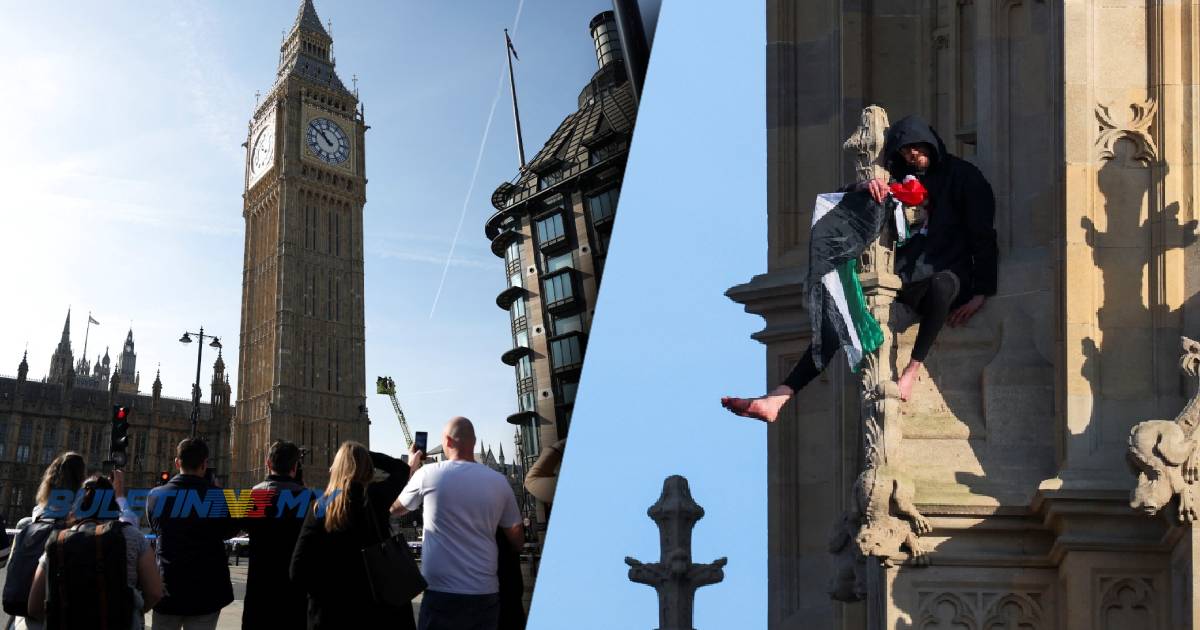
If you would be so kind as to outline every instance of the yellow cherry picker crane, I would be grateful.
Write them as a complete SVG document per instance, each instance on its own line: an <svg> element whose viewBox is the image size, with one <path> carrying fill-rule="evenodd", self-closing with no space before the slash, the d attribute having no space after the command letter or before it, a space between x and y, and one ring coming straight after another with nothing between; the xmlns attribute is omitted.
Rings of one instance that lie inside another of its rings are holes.
<svg viewBox="0 0 1200 630"><path fill-rule="evenodd" d="M405 439L407 448L411 449L413 445L413 439L405 416L397 400L395 384L392 378L382 376L377 378L377 393L387 395L391 401Z"/></svg>

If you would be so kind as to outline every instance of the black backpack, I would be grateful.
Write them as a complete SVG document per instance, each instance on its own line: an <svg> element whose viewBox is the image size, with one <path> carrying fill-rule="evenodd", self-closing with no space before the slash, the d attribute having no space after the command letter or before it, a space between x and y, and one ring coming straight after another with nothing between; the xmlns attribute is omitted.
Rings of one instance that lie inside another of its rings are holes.
<svg viewBox="0 0 1200 630"><path fill-rule="evenodd" d="M52 532L62 529L66 525L63 520L46 517L39 517L22 528L14 537L12 549L7 563L7 573L2 596L3 611L9 615L27 617L27 605L34 575L40 558L45 549L46 542Z"/></svg>
<svg viewBox="0 0 1200 630"><path fill-rule="evenodd" d="M46 615L45 629L94 628L101 630L129 629L132 625L134 597L132 588L128 584L125 535L122 530L127 524L118 520L99 522L88 520L57 532L47 541L46 552L48 561Z"/></svg>

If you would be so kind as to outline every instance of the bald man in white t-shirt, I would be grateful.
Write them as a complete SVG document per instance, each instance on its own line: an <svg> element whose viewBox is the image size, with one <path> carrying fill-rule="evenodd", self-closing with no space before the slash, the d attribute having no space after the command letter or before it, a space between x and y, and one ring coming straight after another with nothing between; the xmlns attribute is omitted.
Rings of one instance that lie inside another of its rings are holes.
<svg viewBox="0 0 1200 630"><path fill-rule="evenodd" d="M428 583L419 614L418 630L496 630L500 610L496 529L501 528L514 549L520 550L524 541L523 525L513 492L503 475L474 461L475 435L473 426L467 418L455 417L448 422L442 433L442 445L447 460L418 468L392 506L392 514L401 515L424 505L423 524L422 573ZM420 462L425 454L418 451L411 456Z"/></svg>

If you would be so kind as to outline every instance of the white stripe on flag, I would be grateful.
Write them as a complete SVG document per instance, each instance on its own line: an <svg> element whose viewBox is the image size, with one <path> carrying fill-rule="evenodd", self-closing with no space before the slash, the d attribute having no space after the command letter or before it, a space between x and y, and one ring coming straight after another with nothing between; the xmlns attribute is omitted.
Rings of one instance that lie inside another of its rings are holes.
<svg viewBox="0 0 1200 630"><path fill-rule="evenodd" d="M846 193L823 193L818 195L814 204L814 209L812 221L813 225L841 202Z"/></svg>
<svg viewBox="0 0 1200 630"><path fill-rule="evenodd" d="M847 359L852 370L857 366L863 355L861 340L858 335L857 329L849 310L839 272L835 270L825 274L822 278L822 282L833 299L848 331L852 347L845 349Z"/></svg>
<svg viewBox="0 0 1200 630"><path fill-rule="evenodd" d="M893 204L893 212L898 236L898 240L902 242L908 239L909 235L903 204L891 197L889 203Z"/></svg>

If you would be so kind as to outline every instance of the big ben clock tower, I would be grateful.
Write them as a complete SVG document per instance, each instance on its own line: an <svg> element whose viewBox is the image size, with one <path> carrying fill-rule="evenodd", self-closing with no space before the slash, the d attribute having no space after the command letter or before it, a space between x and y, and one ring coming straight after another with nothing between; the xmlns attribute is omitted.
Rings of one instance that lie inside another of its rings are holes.
<svg viewBox="0 0 1200 630"><path fill-rule="evenodd" d="M281 48L277 78L250 121L246 148L244 208L245 232L238 397L232 434L230 484L245 488L265 477L264 461L272 441L285 438L307 450L304 473L308 486L325 485L328 468L339 444L346 440L368 441L368 421L365 405L363 232L363 207L365 202L364 135L366 127L356 94L347 90L335 72L331 38L318 17L311 0L305 0Z"/></svg>

